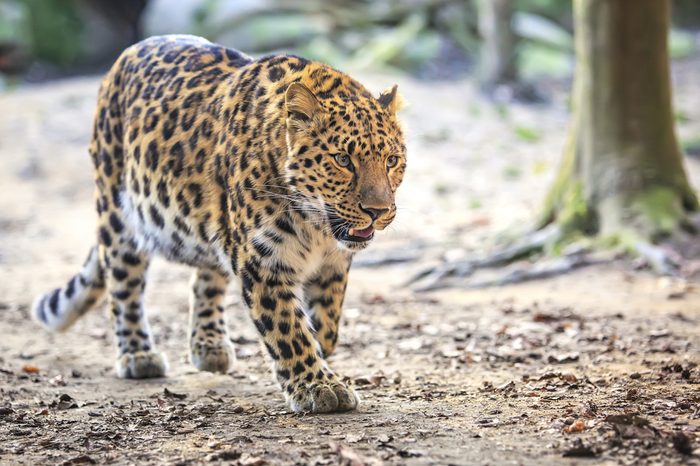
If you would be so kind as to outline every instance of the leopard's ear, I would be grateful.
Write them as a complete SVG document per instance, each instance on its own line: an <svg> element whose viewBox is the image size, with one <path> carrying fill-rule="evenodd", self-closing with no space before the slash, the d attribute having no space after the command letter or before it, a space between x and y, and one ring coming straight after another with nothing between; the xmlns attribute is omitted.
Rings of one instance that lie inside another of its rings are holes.
<svg viewBox="0 0 700 466"><path fill-rule="evenodd" d="M307 126L322 109L318 100L311 90L301 83L291 83L287 89L285 95L285 102L287 113L288 122L294 129L300 129Z"/></svg>
<svg viewBox="0 0 700 466"><path fill-rule="evenodd" d="M404 106L404 100L397 90L399 85L395 85L381 93L378 99L379 102L382 107L391 113L396 113L401 110Z"/></svg>

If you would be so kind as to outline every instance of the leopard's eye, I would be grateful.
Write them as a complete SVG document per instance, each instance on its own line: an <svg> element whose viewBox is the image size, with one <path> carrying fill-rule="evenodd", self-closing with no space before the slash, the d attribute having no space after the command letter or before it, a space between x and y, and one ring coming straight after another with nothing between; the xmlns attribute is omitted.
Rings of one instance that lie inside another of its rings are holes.
<svg viewBox="0 0 700 466"><path fill-rule="evenodd" d="M386 159L386 166L389 168L391 168L397 165L398 161L399 160L397 156L392 156L394 155L390 156Z"/></svg>
<svg viewBox="0 0 700 466"><path fill-rule="evenodd" d="M337 163L342 167L347 167L349 166L351 161L349 156L345 154L336 154L334 157Z"/></svg>

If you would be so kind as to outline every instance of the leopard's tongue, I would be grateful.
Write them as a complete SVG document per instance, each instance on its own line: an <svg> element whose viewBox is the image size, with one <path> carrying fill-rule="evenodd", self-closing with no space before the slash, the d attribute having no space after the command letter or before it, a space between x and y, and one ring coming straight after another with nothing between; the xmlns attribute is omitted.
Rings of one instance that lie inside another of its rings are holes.
<svg viewBox="0 0 700 466"><path fill-rule="evenodd" d="M371 226L368 227L364 229L350 229L348 233L352 236L363 238L368 238L373 234L374 230L375 229Z"/></svg>

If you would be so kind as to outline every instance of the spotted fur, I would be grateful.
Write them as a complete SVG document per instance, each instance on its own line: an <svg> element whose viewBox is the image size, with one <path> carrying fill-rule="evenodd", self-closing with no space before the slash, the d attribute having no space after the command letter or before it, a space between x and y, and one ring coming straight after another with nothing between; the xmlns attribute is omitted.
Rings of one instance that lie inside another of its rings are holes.
<svg viewBox="0 0 700 466"><path fill-rule="evenodd" d="M35 318L52 330L63 330L99 301L105 290L118 346L117 375L128 378L163 377L167 361L154 345L142 301L149 258L154 252L197 268L192 281L190 353L192 363L202 371L228 372L235 359L226 325L222 300L231 275L239 276L243 298L273 364L273 371L293 411L329 412L355 409L358 399L354 392L330 369L325 359L334 349L352 254L368 245L375 231L383 229L393 220L396 210L393 198L405 171L405 145L396 114L399 102L395 87L376 98L351 78L325 65L285 54L256 59L192 36L166 36L147 39L127 49L104 78L100 89L90 153L94 162L98 219L97 242L81 272L63 287L38 298L34 307Z"/></svg>

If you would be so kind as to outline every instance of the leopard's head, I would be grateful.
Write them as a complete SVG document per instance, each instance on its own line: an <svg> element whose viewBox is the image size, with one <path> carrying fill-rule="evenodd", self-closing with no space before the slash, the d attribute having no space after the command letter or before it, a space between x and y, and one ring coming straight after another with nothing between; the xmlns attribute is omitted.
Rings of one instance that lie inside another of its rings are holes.
<svg viewBox="0 0 700 466"><path fill-rule="evenodd" d="M402 181L406 165L406 148L403 134L396 114L399 109L401 100L397 93L396 85L376 98L354 81L342 75L344 81L332 95L320 91L314 92L303 83L290 84L285 93L288 156L285 176L290 187L309 204L322 212L330 232L341 245L353 250L364 249L373 238L376 230L383 230L392 222L396 214L395 193Z"/></svg>

